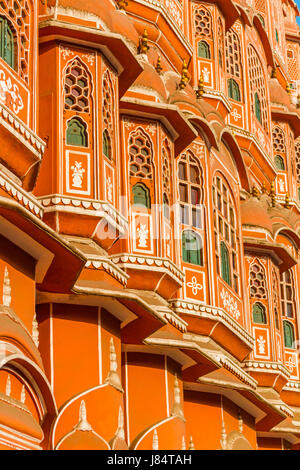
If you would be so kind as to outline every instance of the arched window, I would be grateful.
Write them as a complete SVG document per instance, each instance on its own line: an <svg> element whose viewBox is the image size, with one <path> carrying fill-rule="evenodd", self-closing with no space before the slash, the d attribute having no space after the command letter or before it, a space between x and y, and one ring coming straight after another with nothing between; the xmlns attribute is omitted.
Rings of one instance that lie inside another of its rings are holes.
<svg viewBox="0 0 300 470"><path fill-rule="evenodd" d="M272 274L272 293L274 312L275 322L275 326L278 331L280 329L279 322L279 313L278 313L280 309L279 302L279 286L278 277L274 268L273 267Z"/></svg>
<svg viewBox="0 0 300 470"><path fill-rule="evenodd" d="M0 54L3 59L10 67L15 68L15 44L13 31L7 19L0 16Z"/></svg>
<svg viewBox="0 0 300 470"><path fill-rule="evenodd" d="M103 154L109 159L111 159L111 144L110 137L107 130L105 129L102 135L102 142Z"/></svg>
<svg viewBox="0 0 300 470"><path fill-rule="evenodd" d="M182 155L179 161L178 168L179 189L180 201L180 215L181 223L185 225L189 225L199 229L202 228L201 205L203 201L203 182L202 169L198 160L190 151L182 154Z"/></svg>
<svg viewBox="0 0 300 470"><path fill-rule="evenodd" d="M169 220L170 218L170 204L168 198L168 197L165 193L163 196L163 209L164 217Z"/></svg>
<svg viewBox="0 0 300 470"><path fill-rule="evenodd" d="M74 59L67 67L65 73L65 109L67 110L80 112L85 113L90 113L90 105L89 101L90 93L89 77L86 69L79 59Z"/></svg>
<svg viewBox="0 0 300 470"><path fill-rule="evenodd" d="M267 321L265 308L261 303L257 302L253 304L252 310L253 322L259 324L267 324Z"/></svg>
<svg viewBox="0 0 300 470"><path fill-rule="evenodd" d="M170 144L166 137L163 142L162 149L162 171L163 193L163 209L164 215L169 221L170 217L171 191L171 155Z"/></svg>
<svg viewBox="0 0 300 470"><path fill-rule="evenodd" d="M114 160L113 141L113 136L115 131L114 112L114 92L111 77L110 71L107 69L103 75L102 84L102 114L103 136L103 154L110 160ZM107 149L105 153L104 149L104 145L106 145Z"/></svg>
<svg viewBox="0 0 300 470"><path fill-rule="evenodd" d="M8 29L5 26L3 22L1 22L1 46L1 56L11 67L15 69L21 78L28 84L29 78L29 72L30 68L29 64L32 53L31 46L31 25L33 22L32 6L30 0L0 0L1 13L7 15L2 17L6 22ZM3 46L6 50L3 55Z"/></svg>
<svg viewBox="0 0 300 470"><path fill-rule="evenodd" d="M295 349L295 342L294 329L293 325L289 322L287 321L283 321L284 339L284 343L285 347L291 349Z"/></svg>
<svg viewBox="0 0 300 470"><path fill-rule="evenodd" d="M241 101L241 97L240 90L238 83L233 79L229 79L228 82L228 94L229 98L233 99L237 101Z"/></svg>
<svg viewBox="0 0 300 470"><path fill-rule="evenodd" d="M239 256L237 234L237 230L236 213L232 195L228 185L224 178L218 175L214 178L213 187L214 221L215 245L215 250L217 269L218 274L239 294L239 269L238 265L239 261Z"/></svg>
<svg viewBox="0 0 300 470"><path fill-rule="evenodd" d="M295 306L294 302L295 300L295 296L294 281L292 272L293 271L289 270L281 274L280 284L281 286L281 298L282 316L290 318L295 318Z"/></svg>
<svg viewBox="0 0 300 470"><path fill-rule="evenodd" d="M275 154L285 154L286 150L286 143L285 134L283 130L278 126L273 127L272 135L273 149Z"/></svg>
<svg viewBox="0 0 300 470"><path fill-rule="evenodd" d="M73 118L68 122L67 127L67 132L66 141L67 145L86 147L87 147L87 135L86 128L85 124L78 119L77 118Z"/></svg>
<svg viewBox="0 0 300 470"><path fill-rule="evenodd" d="M297 179L297 183L300 184L300 141L299 138L296 142L295 147L295 151L296 169Z"/></svg>
<svg viewBox="0 0 300 470"><path fill-rule="evenodd" d="M234 30L230 29L226 34L225 39L226 63L226 68L228 83L228 93L229 97L237 101L241 101L242 78L242 61L241 48L240 41L238 36Z"/></svg>
<svg viewBox="0 0 300 470"><path fill-rule="evenodd" d="M210 13L205 7L201 6L200 8L196 9L194 14L195 22L195 33L196 37L205 37L212 38L212 17Z"/></svg>
<svg viewBox="0 0 300 470"><path fill-rule="evenodd" d="M202 266L203 264L203 245L201 237L193 231L184 231L182 234L182 257L183 261L192 264Z"/></svg>
<svg viewBox="0 0 300 470"><path fill-rule="evenodd" d="M218 50L219 64L222 69L223 67L224 47L224 39L223 26L221 18L219 16L218 21Z"/></svg>
<svg viewBox="0 0 300 470"><path fill-rule="evenodd" d="M259 98L258 93L255 93L254 102L255 100L255 115L258 121L262 124L262 118L261 103Z"/></svg>
<svg viewBox="0 0 300 470"><path fill-rule="evenodd" d="M221 252L221 275L224 281L231 286L231 272L230 267L229 252L227 247L225 243L221 242L220 250Z"/></svg>
<svg viewBox="0 0 300 470"><path fill-rule="evenodd" d="M151 207L151 201L150 192L148 188L143 184L138 183L132 188L133 200L133 205L136 205L150 209Z"/></svg>
<svg viewBox="0 0 300 470"><path fill-rule="evenodd" d="M129 141L129 153L130 159L129 163L130 171L130 176L138 178L152 179L153 174L152 157L152 151L151 144L147 136L143 133L141 129L138 129L136 133L131 135Z"/></svg>
<svg viewBox="0 0 300 470"><path fill-rule="evenodd" d="M267 295L266 278L265 271L261 264L256 260L255 262L251 264L249 273L250 275L250 298L261 299L267 299Z"/></svg>
<svg viewBox="0 0 300 470"><path fill-rule="evenodd" d="M252 45L248 45L248 66L249 70L250 90L251 105L252 113L254 114L267 133L269 128L268 121L268 111L266 87L266 83L264 74L262 66L256 51Z"/></svg>
<svg viewBox="0 0 300 470"><path fill-rule="evenodd" d="M211 58L210 47L205 41L200 41L198 44L198 57L206 59L210 59Z"/></svg>
<svg viewBox="0 0 300 470"><path fill-rule="evenodd" d="M279 156L281 155L276 155L274 160L276 168L279 170L283 170L284 172L285 168L285 163L283 157Z"/></svg>

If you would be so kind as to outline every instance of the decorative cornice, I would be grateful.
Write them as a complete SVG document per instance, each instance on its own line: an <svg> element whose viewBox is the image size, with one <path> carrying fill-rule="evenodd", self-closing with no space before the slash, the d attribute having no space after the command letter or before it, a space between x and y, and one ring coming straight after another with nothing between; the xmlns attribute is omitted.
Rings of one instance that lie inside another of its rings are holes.
<svg viewBox="0 0 300 470"><path fill-rule="evenodd" d="M186 332L187 330L188 323L181 319L179 315L178 315L169 308L167 307L157 307L156 310L160 312L168 321L171 324L182 332Z"/></svg>
<svg viewBox="0 0 300 470"><path fill-rule="evenodd" d="M24 145L40 160L41 160L46 148L46 143L39 137L11 111L8 107L3 104L0 104L0 123L7 129Z"/></svg>
<svg viewBox="0 0 300 470"><path fill-rule="evenodd" d="M42 207L39 203L37 199L31 194L22 189L21 187L10 179L0 170L0 187L11 196L15 200L32 213L41 219L42 219L44 211Z"/></svg>
<svg viewBox="0 0 300 470"><path fill-rule="evenodd" d="M45 209L44 208L45 213L50 212L75 212L80 214L89 215L96 217L104 217L112 225L116 227L123 233L128 229L128 222L126 218L119 213L111 204L105 201L101 201L89 199L83 199L75 197L68 197L63 195L55 194L54 195L44 196L38 198Z"/></svg>
<svg viewBox="0 0 300 470"><path fill-rule="evenodd" d="M288 381L286 385L283 387L283 391L293 392L300 393L300 382L292 381Z"/></svg>
<svg viewBox="0 0 300 470"><path fill-rule="evenodd" d="M246 330L223 309L217 307L205 305L200 305L193 302L179 299L175 299L170 301L170 306L176 313L181 314L186 314L196 316L200 318L208 318L215 321L219 321L227 327L237 335L252 349L254 348L254 339Z"/></svg>
<svg viewBox="0 0 300 470"><path fill-rule="evenodd" d="M88 261L86 263L85 268L99 270L103 270L111 275L118 281L123 285L126 286L129 276L122 270L111 260L107 258L101 258L97 256L92 257L88 255L85 255Z"/></svg>
<svg viewBox="0 0 300 470"><path fill-rule="evenodd" d="M156 271L168 271L171 276L178 282L182 284L185 278L184 273L171 261L167 259L163 258L154 257L141 255L133 255L125 253L126 254L115 255L111 257L114 263L119 264L122 269L127 268L131 269L134 268L134 264L137 268L140 266L149 266L149 268L155 268Z"/></svg>
<svg viewBox="0 0 300 470"><path fill-rule="evenodd" d="M275 373L279 373L284 376L287 380L290 378L290 373L286 367L282 364L274 362L252 361L245 361L242 366L247 372L254 372Z"/></svg>

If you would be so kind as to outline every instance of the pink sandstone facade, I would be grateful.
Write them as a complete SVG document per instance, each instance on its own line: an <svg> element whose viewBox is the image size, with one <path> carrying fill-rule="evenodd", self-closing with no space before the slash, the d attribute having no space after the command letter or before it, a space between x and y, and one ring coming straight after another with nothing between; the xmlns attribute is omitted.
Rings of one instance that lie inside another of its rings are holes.
<svg viewBox="0 0 300 470"><path fill-rule="evenodd" d="M298 449L300 445L300 369L299 365L300 287L300 34L296 21L299 11L292 0L0 0L0 449L42 450L169 450Z"/></svg>

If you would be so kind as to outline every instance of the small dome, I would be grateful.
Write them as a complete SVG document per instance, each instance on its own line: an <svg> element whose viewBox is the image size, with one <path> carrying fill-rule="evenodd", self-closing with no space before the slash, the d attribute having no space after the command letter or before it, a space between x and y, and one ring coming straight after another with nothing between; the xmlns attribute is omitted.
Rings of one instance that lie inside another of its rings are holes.
<svg viewBox="0 0 300 470"><path fill-rule="evenodd" d="M119 10L115 10L111 13L112 31L115 33L117 33L124 37L127 40L132 43L137 47L139 43L139 36L132 22L128 19L127 14L123 11ZM102 0L100 8L102 11Z"/></svg>
<svg viewBox="0 0 300 470"><path fill-rule="evenodd" d="M167 93L165 85L161 77L157 72L153 66L146 62L143 62L142 64L144 68L143 72L139 76L133 85L133 89L135 87L144 88L148 90L157 92L159 94L163 101L167 101Z"/></svg>
<svg viewBox="0 0 300 470"><path fill-rule="evenodd" d="M97 2L94 0L58 0L58 6L57 4L57 0L48 0L48 5L51 7L59 6L63 8L68 9L77 10L93 14L99 17L105 24L111 30L111 12L115 9L112 5L109 0L101 0L101 2Z"/></svg>
<svg viewBox="0 0 300 470"><path fill-rule="evenodd" d="M56 449L63 450L109 450L110 448L107 442L103 439L95 432L93 431L92 426L88 423L87 418L86 405L83 399L80 404L79 413L79 420L77 424L72 431L67 434L61 440Z"/></svg>
<svg viewBox="0 0 300 470"><path fill-rule="evenodd" d="M285 91L276 78L271 78L269 81L270 98L271 102L278 105L283 106L289 109L290 109L291 105L290 97L289 96L287 92Z"/></svg>
<svg viewBox="0 0 300 470"><path fill-rule="evenodd" d="M61 444L58 448L60 450L109 450L108 446L105 443L105 441L100 439L97 434L92 431L86 431L76 430L70 434L63 440Z"/></svg>
<svg viewBox="0 0 300 470"><path fill-rule="evenodd" d="M245 202L241 203L241 211L242 225L258 227L267 230L272 234L273 229L271 219L268 213L266 205L261 201L256 198L252 197Z"/></svg>

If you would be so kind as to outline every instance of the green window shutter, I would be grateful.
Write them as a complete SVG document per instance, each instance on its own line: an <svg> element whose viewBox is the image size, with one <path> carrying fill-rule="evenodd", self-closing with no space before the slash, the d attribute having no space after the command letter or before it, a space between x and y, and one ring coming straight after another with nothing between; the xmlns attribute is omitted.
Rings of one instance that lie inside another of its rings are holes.
<svg viewBox="0 0 300 470"><path fill-rule="evenodd" d="M261 105L261 103L259 97L257 93L255 93L255 113L256 117L261 124L262 122Z"/></svg>
<svg viewBox="0 0 300 470"><path fill-rule="evenodd" d="M262 324L266 324L267 323L266 318L265 309L263 305L259 303L255 303L252 308L253 320L254 323Z"/></svg>
<svg viewBox="0 0 300 470"><path fill-rule="evenodd" d="M279 155L275 156L275 160L274 158L276 168L280 170L285 170L285 168L284 159L280 156Z"/></svg>
<svg viewBox="0 0 300 470"><path fill-rule="evenodd" d="M289 322L285 321L283 322L284 326L284 343L286 348L289 348L294 349L294 332L293 327Z"/></svg>
<svg viewBox="0 0 300 470"><path fill-rule="evenodd" d="M300 202L300 186L298 189L298 198Z"/></svg>
<svg viewBox="0 0 300 470"><path fill-rule="evenodd" d="M239 86L235 80L231 79L229 79L228 84L228 94L230 98L235 100L237 101L241 101L241 98Z"/></svg>
<svg viewBox="0 0 300 470"><path fill-rule="evenodd" d="M87 139L85 126L80 121L76 119L72 119L68 124L67 133L67 145L79 146L86 147L87 145Z"/></svg>
<svg viewBox="0 0 300 470"><path fill-rule="evenodd" d="M7 64L14 68L14 38L13 33L6 19L4 18L0 18L0 27L1 35L0 33L1 44L1 48L0 52L1 56Z"/></svg>
<svg viewBox="0 0 300 470"><path fill-rule="evenodd" d="M198 44L198 57L205 58L205 59L209 59L211 58L210 49L209 45L204 41L200 41Z"/></svg>
<svg viewBox="0 0 300 470"><path fill-rule="evenodd" d="M132 188L133 198L133 204L145 207L149 209L151 208L151 201L149 189L145 186L141 184L137 184Z"/></svg>
<svg viewBox="0 0 300 470"><path fill-rule="evenodd" d="M182 255L183 261L192 264L202 266L203 264L203 258L202 241L200 237L196 233L189 231L185 231L182 235Z"/></svg>
<svg viewBox="0 0 300 470"><path fill-rule="evenodd" d="M221 255L221 274L224 281L231 286L231 275L230 268L229 253L227 248L224 242L222 242L220 247Z"/></svg>
<svg viewBox="0 0 300 470"><path fill-rule="evenodd" d="M102 141L103 154L109 159L111 159L111 151L110 138L106 130L103 133L103 143Z"/></svg>

